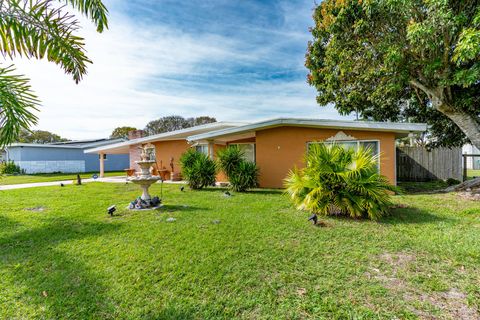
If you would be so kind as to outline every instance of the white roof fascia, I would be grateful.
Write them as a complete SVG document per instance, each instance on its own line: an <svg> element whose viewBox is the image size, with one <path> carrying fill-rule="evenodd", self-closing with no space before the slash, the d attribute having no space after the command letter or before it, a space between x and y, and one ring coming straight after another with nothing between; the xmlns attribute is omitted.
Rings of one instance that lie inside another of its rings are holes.
<svg viewBox="0 0 480 320"><path fill-rule="evenodd" d="M82 149L82 147L76 146L55 145L44 144L40 144L22 143L14 143L6 147L8 148L21 147L29 147L48 148L56 148L75 149Z"/></svg>
<svg viewBox="0 0 480 320"><path fill-rule="evenodd" d="M288 126L318 127L325 128L339 128L347 130L356 130L377 131L405 133L416 132L423 132L427 130L427 125L422 123L406 123L384 122L358 121L338 120L316 119L279 118L245 125L238 127L219 130L207 133L195 135L188 137L188 141L206 140L227 135L269 128L269 127Z"/></svg>
<svg viewBox="0 0 480 320"><path fill-rule="evenodd" d="M96 153L122 147L126 147L132 145L141 144L150 142L161 141L176 140L187 139L189 133L192 133L196 131L207 129L213 129L210 131L214 131L216 127L236 127L245 125L245 122L215 122L203 125L167 132L162 133L141 138L129 140L121 143L112 144L104 147L100 147L96 148L88 149L83 152L88 153Z"/></svg>
<svg viewBox="0 0 480 320"><path fill-rule="evenodd" d="M117 141L126 141L123 139L116 139L109 142L106 140L88 144L80 145L72 145L64 144L66 145L60 144L61 145L51 144L29 143L14 143L8 146L7 148L16 147L26 147L47 148L54 148L75 149L82 149L89 148L89 147L101 145L106 146L112 144L116 144L120 143Z"/></svg>
<svg viewBox="0 0 480 320"><path fill-rule="evenodd" d="M109 140L99 141L87 144L82 145L81 148L91 148L97 146L102 146L119 143L127 141L128 140L121 138L117 138L119 139L113 139Z"/></svg>

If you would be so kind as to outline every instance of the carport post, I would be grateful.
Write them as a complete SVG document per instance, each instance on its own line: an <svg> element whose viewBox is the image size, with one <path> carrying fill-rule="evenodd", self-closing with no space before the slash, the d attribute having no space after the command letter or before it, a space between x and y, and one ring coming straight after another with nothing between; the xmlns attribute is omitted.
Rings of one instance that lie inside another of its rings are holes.
<svg viewBox="0 0 480 320"><path fill-rule="evenodd" d="M212 159L213 161L214 157L214 141L210 140L208 142L208 154L211 160Z"/></svg>
<svg viewBox="0 0 480 320"><path fill-rule="evenodd" d="M99 155L100 167L100 178L103 178L104 176L104 153L100 153Z"/></svg>

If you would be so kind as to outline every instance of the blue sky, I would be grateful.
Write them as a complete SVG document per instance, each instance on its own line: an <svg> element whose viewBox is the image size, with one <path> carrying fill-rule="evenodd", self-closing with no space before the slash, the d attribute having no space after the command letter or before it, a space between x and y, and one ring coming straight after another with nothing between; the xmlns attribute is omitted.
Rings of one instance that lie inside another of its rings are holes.
<svg viewBox="0 0 480 320"><path fill-rule="evenodd" d="M222 0L184 1L106 0L110 13L110 30L98 35L89 21L83 20L80 34L85 37L89 57L94 61L85 79L77 86L57 66L37 61L19 61L19 69L32 78L32 85L43 101L38 128L55 132L71 139L106 137L117 126L129 125L143 128L148 121L167 115L178 114L186 117L205 115L213 116L220 120L234 120L251 121L280 116L330 118L341 118L332 107L321 108L315 102L315 90L307 85L305 80L307 72L304 66L304 56L310 35L308 29L312 24L311 14L315 2L308 0L273 1L230 1Z"/></svg>

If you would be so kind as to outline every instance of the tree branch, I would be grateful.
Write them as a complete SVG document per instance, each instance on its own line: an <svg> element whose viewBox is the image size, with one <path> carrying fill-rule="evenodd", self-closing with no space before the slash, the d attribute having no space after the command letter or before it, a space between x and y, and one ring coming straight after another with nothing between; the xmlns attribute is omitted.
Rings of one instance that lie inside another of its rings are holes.
<svg viewBox="0 0 480 320"><path fill-rule="evenodd" d="M412 86L421 90L429 96L429 98L435 97L439 98L434 90L429 88L416 79L413 79L408 82L412 85Z"/></svg>

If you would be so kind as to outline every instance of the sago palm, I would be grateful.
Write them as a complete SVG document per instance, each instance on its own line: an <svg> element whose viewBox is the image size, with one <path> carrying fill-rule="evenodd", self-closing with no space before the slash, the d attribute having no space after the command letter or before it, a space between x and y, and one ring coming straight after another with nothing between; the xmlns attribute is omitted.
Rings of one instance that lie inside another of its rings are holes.
<svg viewBox="0 0 480 320"><path fill-rule="evenodd" d="M108 11L101 0L0 0L0 51L8 60L18 56L24 56L28 58L40 59L44 58L62 67L66 73L71 75L77 84L87 72L87 64L91 63L85 52L84 39L76 34L79 27L79 22L74 15L66 11L68 5L92 20L99 33L108 27L107 16ZM25 76L16 74L14 66L9 63L3 66L0 63L0 147L14 141L20 130L25 129L36 123L37 119L33 113L39 105L39 100L32 91L28 80Z"/></svg>
<svg viewBox="0 0 480 320"><path fill-rule="evenodd" d="M301 169L295 169L291 171L285 180L286 190L295 205L298 209L322 215L346 215L352 217L366 217L376 220L386 213L390 205L390 192L397 191L396 187L390 184L386 178L378 173L377 167L379 156L373 154L370 149L361 148L358 150L346 149L338 145L311 144L308 152L305 157L305 167Z"/></svg>

